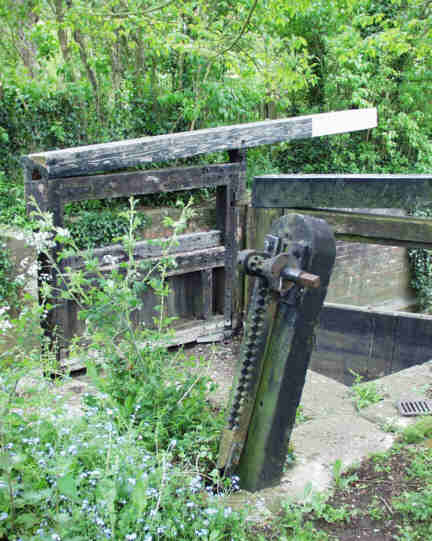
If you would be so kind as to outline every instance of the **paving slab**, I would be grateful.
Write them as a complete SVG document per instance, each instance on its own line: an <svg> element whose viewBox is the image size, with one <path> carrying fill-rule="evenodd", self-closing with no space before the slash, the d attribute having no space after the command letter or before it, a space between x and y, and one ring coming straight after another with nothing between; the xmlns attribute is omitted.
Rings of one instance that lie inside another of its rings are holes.
<svg viewBox="0 0 432 541"><path fill-rule="evenodd" d="M242 491L230 497L229 501L237 506L248 505L255 507L254 515L264 517L269 513L275 513L279 511L284 501L303 501L307 494L306 490L310 488L314 491L323 491L331 488L333 477L333 464L340 459L343 468L357 464L364 458L372 453L384 451L391 447L395 438L394 434L384 432L373 423L361 418L355 413L342 413L322 417L318 419L302 423L294 429L291 441L294 449L295 459L295 464L285 472L279 485L259 491L254 494Z"/></svg>
<svg viewBox="0 0 432 541"><path fill-rule="evenodd" d="M418 421L418 417L402 417L396 407L397 400L430 398L432 390L432 361L364 384L375 384L384 397L381 402L358 411L354 408L350 388L309 370L302 398L304 413L314 418L294 428L291 440L296 458L294 465L285 472L279 485L252 494L242 490L229 498L233 505L250 507L250 520L264 520L280 509L284 501L302 501L305 497L306 487L310 486L313 491L322 491L332 487L333 465L339 459L344 467L354 465L374 453L385 451L391 447L396 438L396 434L389 432L389 428L403 428Z"/></svg>
<svg viewBox="0 0 432 541"><path fill-rule="evenodd" d="M351 397L350 388L343 384L312 370L308 370L301 400L301 405L305 416L313 419L334 414L351 414L355 412Z"/></svg>
<svg viewBox="0 0 432 541"><path fill-rule="evenodd" d="M380 378L374 382L383 396L383 400L359 411L359 415L363 418L375 424L385 430L393 429L397 431L417 422L419 418L418 416L408 417L401 415L397 407L397 402L401 400L416 400L428 398L432 399L432 360L421 365L417 365L393 374ZM361 385L366 385L369 383L365 383Z"/></svg>

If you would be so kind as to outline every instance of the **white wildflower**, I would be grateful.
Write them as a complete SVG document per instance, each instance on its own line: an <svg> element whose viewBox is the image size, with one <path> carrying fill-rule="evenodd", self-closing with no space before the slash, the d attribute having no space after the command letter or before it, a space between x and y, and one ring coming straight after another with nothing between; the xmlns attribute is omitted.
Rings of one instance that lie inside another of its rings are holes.
<svg viewBox="0 0 432 541"><path fill-rule="evenodd" d="M13 327L12 323L8 320L4 320L0 321L0 331L6 332L5 331L12 328Z"/></svg>
<svg viewBox="0 0 432 541"><path fill-rule="evenodd" d="M57 227L56 230L56 231L58 235L63 237L68 238L70 237L70 233L69 230L66 229L61 227Z"/></svg>
<svg viewBox="0 0 432 541"><path fill-rule="evenodd" d="M103 256L102 260L103 264L112 265L116 264L119 258L114 256L110 254L107 254Z"/></svg>

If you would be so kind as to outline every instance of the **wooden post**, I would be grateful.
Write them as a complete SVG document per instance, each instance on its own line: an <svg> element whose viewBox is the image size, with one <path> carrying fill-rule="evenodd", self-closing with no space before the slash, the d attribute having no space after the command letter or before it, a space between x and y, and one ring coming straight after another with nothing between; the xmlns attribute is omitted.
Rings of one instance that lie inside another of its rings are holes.
<svg viewBox="0 0 432 541"><path fill-rule="evenodd" d="M301 282L292 284L285 294L279 296L273 292L273 299L266 315L268 332L267 344L259 363L262 367L250 421L247 427L239 425L239 431L247 431L247 438L238 466L241 488L253 491L278 483L283 472L288 446L303 388L313 345L314 332L327 290L329 280L335 257L335 240L326 223L322 220L296 214L282 217L273 224L268 235L269 242L279 239L279 250L283 252L293 269L304 271L314 278L319 277L318 287L305 288ZM247 392L241 383L242 395ZM251 323L257 317L252 312ZM239 368L242 372L246 369L240 364Z"/></svg>
<svg viewBox="0 0 432 541"><path fill-rule="evenodd" d="M213 269L207 269L200 272L201 277L202 303L202 313L201 315L204 320L209 320L214 310L214 303L213 299L214 295L213 280Z"/></svg>

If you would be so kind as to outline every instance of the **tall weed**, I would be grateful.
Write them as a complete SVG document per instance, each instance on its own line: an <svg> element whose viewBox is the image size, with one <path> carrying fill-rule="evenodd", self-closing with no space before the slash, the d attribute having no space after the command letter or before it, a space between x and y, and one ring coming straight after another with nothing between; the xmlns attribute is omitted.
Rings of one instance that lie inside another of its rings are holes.
<svg viewBox="0 0 432 541"><path fill-rule="evenodd" d="M4 351L0 358L0 536L12 540L112 540L219 539L247 539L241 515L219 505L218 492L232 489L229 481L222 482L214 465L218 435L223 421L221 413L213 411L206 401L207 378L190 374L179 354L173 355L166 349L171 321L166 318L164 306L168 291L166 276L172 261L168 254L191 213L190 205L185 206L180 220L171 224L174 234L164 245L164 256L149 267L134 259L136 214L133 201L128 215L129 229L121 241L128 255L127 263L112 266L108 272L98 272L90 253L84 271L67 270L63 278L68 286L62 295L79 303L85 324L85 335L73 345L72 354L88 359L88 373L95 389L86 395L80 416L58 397L62 384L42 376L51 369L49 348L41 347L44 338L38 320L50 306L33 302L12 321L4 309L0 315L4 338L25 330L37 329L35 347L28 349L29 338ZM62 242L65 248L59 259L74 252L74 244L65 230L57 229L53 238L51 217L39 213L40 228L32 240L50 257L53 242ZM160 300L158 314L151 329L138 324L133 320L141 287L153 287ZM55 298L53 285L46 284L41 290L45 299ZM58 267L59 260L50 263Z"/></svg>

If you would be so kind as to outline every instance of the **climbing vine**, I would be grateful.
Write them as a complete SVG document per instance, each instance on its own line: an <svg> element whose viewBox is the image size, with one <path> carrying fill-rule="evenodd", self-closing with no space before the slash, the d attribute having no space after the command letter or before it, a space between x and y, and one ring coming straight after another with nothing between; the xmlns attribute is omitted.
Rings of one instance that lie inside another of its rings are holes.
<svg viewBox="0 0 432 541"><path fill-rule="evenodd" d="M432 250L420 248L415 248L408 251L412 275L411 284L416 292L418 306L420 311L424 313L432 313ZM410 215L423 218L432 218L432 207L428 206L419 206L410 211Z"/></svg>

